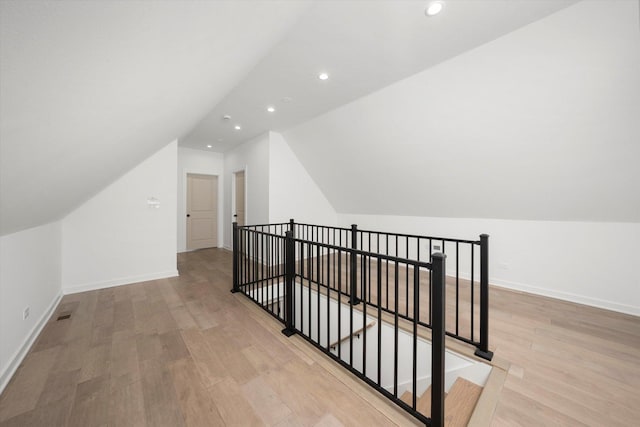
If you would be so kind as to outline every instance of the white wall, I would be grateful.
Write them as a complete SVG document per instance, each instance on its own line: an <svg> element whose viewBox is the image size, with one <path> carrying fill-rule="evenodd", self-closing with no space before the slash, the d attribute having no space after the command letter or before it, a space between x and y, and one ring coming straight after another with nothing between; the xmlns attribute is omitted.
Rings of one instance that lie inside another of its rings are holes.
<svg viewBox="0 0 640 427"><path fill-rule="evenodd" d="M176 169L177 165L177 141L174 141L144 161L64 218L62 222L62 285L65 293L69 293L177 275L176 263L177 183ZM159 208L149 207L147 201L149 197L159 199Z"/></svg>
<svg viewBox="0 0 640 427"><path fill-rule="evenodd" d="M639 169L640 154L640 36L638 1L583 1L486 44L284 132L285 139L338 212L439 217L618 222L640 222Z"/></svg>
<svg viewBox="0 0 640 427"><path fill-rule="evenodd" d="M61 296L61 233L62 227L60 221L0 237L0 394L4 388L40 331L50 316ZM29 306L30 313L27 319L23 320L23 310Z"/></svg>
<svg viewBox="0 0 640 427"><path fill-rule="evenodd" d="M269 133L266 133L240 145L224 154L224 221L223 225L224 235L224 247L230 249L232 242L231 227L232 227L234 208L234 173L241 170L245 170L245 185L246 189L245 218L246 224L266 224L269 220Z"/></svg>
<svg viewBox="0 0 640 427"><path fill-rule="evenodd" d="M0 234L3 235L58 220L179 135L184 135L230 92L286 34L311 5L308 1L128 1L50 2L0 1L0 107L2 122L0 129ZM189 138L194 145L203 140L201 132L194 132ZM34 208L40 204L47 209Z"/></svg>
<svg viewBox="0 0 640 427"><path fill-rule="evenodd" d="M358 224L360 228L476 240L481 233L490 234L490 283L496 285L627 313L640 315L640 276L636 273L639 259L640 223L613 223L503 220L495 219L435 218L421 217L342 214L338 216L340 225Z"/></svg>
<svg viewBox="0 0 640 427"><path fill-rule="evenodd" d="M468 52L286 131L283 136L338 213L340 226L354 223L366 228L475 239L481 232L490 234L491 282L503 286L640 315L640 277L634 269L640 259L640 199L638 195L640 146L640 50L639 1L583 1Z"/></svg>
<svg viewBox="0 0 640 427"><path fill-rule="evenodd" d="M224 247L231 248L231 225L233 221L234 205L234 172L245 170L246 190L246 224L259 224L285 222L292 218L299 222L333 225L337 220L337 215L333 207L318 187L291 149L282 135L275 132L269 132L242 144L224 154Z"/></svg>
<svg viewBox="0 0 640 427"><path fill-rule="evenodd" d="M285 222L292 218L298 222L316 224L335 225L337 220L336 211L318 187L287 143L282 134L270 132L270 150L269 157L270 161L269 176L269 223Z"/></svg>
<svg viewBox="0 0 640 427"><path fill-rule="evenodd" d="M214 175L218 177L218 246L223 247L223 240L224 184L224 178L223 174L224 166L224 158L222 153L210 152L182 147L178 147L178 170L177 183L178 189L177 234L178 238L177 245L178 252L186 252L186 232L187 174L197 174Z"/></svg>

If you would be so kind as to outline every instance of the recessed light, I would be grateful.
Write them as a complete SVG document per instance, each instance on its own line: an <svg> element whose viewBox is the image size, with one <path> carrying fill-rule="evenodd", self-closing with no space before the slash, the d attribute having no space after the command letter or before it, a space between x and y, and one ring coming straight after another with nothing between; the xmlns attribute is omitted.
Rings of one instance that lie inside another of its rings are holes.
<svg viewBox="0 0 640 427"><path fill-rule="evenodd" d="M235 124L234 129L239 131L240 129L241 131L241 127L240 125L236 125Z"/></svg>
<svg viewBox="0 0 640 427"><path fill-rule="evenodd" d="M273 106L268 106L267 109L267 111L271 113L275 112L275 107Z"/></svg>
<svg viewBox="0 0 640 427"><path fill-rule="evenodd" d="M229 115L224 115L223 117L223 121L224 120L226 121L231 119L231 116Z"/></svg>
<svg viewBox="0 0 640 427"><path fill-rule="evenodd" d="M434 1L430 3L429 3L426 9L425 10L425 14L428 16L432 16L436 15L441 12L444 6L443 2L441 1Z"/></svg>
<svg viewBox="0 0 640 427"><path fill-rule="evenodd" d="M207 145L207 148L212 148L212 145Z"/></svg>
<svg viewBox="0 0 640 427"><path fill-rule="evenodd" d="M318 75L318 78L321 80L326 80L330 77L329 76L327 73L323 72Z"/></svg>

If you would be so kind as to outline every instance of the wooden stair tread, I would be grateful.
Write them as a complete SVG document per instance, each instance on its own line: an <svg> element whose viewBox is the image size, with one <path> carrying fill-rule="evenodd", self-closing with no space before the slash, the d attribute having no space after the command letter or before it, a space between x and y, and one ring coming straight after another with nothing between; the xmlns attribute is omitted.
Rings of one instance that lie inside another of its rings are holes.
<svg viewBox="0 0 640 427"><path fill-rule="evenodd" d="M448 427L467 426L479 397L482 391L481 387L463 378L459 377L452 386L445 401L445 425Z"/></svg>
<svg viewBox="0 0 640 427"><path fill-rule="evenodd" d="M416 403L417 411L430 418L431 412L431 386L429 386L425 392L419 397Z"/></svg>
<svg viewBox="0 0 640 427"><path fill-rule="evenodd" d="M416 405L416 410L426 416L430 416L431 410L431 386L430 385L426 391L423 394L417 398ZM413 401L412 403L413 395L411 391L405 391L399 399L412 407Z"/></svg>
<svg viewBox="0 0 640 427"><path fill-rule="evenodd" d="M409 391L405 391L400 398L402 401L411 406L412 404L412 393Z"/></svg>

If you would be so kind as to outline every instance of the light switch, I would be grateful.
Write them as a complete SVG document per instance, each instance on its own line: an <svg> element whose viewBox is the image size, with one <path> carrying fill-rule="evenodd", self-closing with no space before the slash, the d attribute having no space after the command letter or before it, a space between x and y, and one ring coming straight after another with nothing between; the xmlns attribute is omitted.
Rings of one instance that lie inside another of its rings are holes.
<svg viewBox="0 0 640 427"><path fill-rule="evenodd" d="M152 208L159 209L160 205L160 201L157 198L153 197L149 197L147 200L147 204L149 208Z"/></svg>

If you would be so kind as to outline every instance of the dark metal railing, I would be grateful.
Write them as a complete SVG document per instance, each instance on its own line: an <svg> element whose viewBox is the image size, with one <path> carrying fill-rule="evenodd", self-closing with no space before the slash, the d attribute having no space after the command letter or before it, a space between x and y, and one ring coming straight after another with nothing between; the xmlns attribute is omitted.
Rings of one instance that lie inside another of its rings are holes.
<svg viewBox="0 0 640 427"><path fill-rule="evenodd" d="M359 230L355 225L350 228L297 224L292 220L288 223L238 227L234 222L233 233L233 292L242 292L285 324L284 333L289 336L297 333L394 402L428 425L441 425L444 418L444 336L448 335L476 346L476 354L489 359L493 356L488 350L488 236L482 235L479 241L439 238ZM426 367L421 364L419 337L423 329L430 329L432 343L431 370L426 373L431 377L432 414L422 414L417 409L417 400ZM455 245L455 276L448 278L444 253L432 253L435 241L443 252L446 244ZM471 289L465 303L471 307L467 335L461 333L460 311L463 283ZM387 355L382 347L383 330L388 323L392 329L393 349L392 356ZM476 266L474 252L479 248L480 255L479 303L474 295L478 292L474 272ZM470 263L461 263L460 248L463 244L470 247ZM399 371L411 367L410 380L400 384ZM469 281L460 276L460 264L470 267ZM401 388L412 393L411 403L406 403L400 394ZM409 341L410 354L404 355L400 341ZM447 293L455 297L455 306L446 307ZM474 332L476 311L479 312L479 335ZM449 322L456 325L448 330L445 325Z"/></svg>
<svg viewBox="0 0 640 427"><path fill-rule="evenodd" d="M285 263L285 237L277 234L287 229L280 224L260 226L238 227L234 222L233 229L233 285L232 292L243 292L258 304L281 321L285 319L283 310L284 298L286 292L281 284L286 275L286 267L290 264Z"/></svg>
<svg viewBox="0 0 640 427"><path fill-rule="evenodd" d="M480 235L478 240L471 240L375 231L358 229L356 225L346 228L289 222L289 226L294 232L296 236L306 240L363 250L367 252L394 256L400 258L429 262L432 253L442 253L448 256L449 268L445 273L448 293L451 302L447 313L446 334L476 347L476 354L488 360L493 356L488 347L488 331L489 327L488 306L489 299L488 266L488 235L484 234ZM382 309L388 312L394 313L392 294L394 290L389 284L393 284L393 265L386 260L383 290L385 297L382 302ZM357 286L358 278L362 277L367 278L366 271L358 271L359 260L354 257L351 261L351 274L356 276L356 280L350 281L356 286L348 292L352 303L358 303L363 295L361 287ZM402 292L405 298L404 311L398 315L412 321L409 286L410 288L410 275L400 271L400 279L404 281ZM419 314L419 323L427 327L431 325L432 316L429 304L425 304L425 312Z"/></svg>

